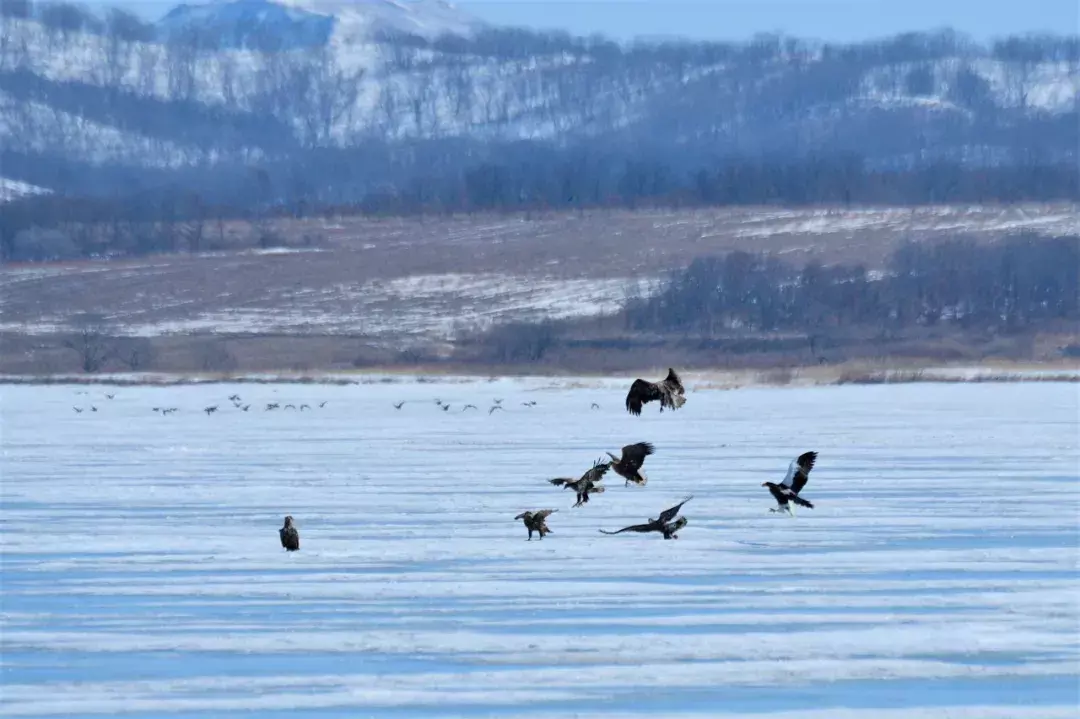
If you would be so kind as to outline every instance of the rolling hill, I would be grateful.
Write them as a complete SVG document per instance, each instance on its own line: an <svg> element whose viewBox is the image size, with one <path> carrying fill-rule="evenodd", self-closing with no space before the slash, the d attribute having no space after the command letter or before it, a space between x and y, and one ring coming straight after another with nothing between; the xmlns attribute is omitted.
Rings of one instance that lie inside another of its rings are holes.
<svg viewBox="0 0 1080 719"><path fill-rule="evenodd" d="M1080 70L1080 41L1075 37L1016 37L983 46L950 31L906 35L854 45L834 45L778 36L759 36L742 43L658 42L621 45L607 40L484 25L442 1L344 3L327 0L237 0L179 6L152 25L118 11L97 15L77 5L6 0L0 35L0 138L5 178L65 193L124 194L157 187L195 188L209 194L251 180L253 166L272 178L262 202L301 197L350 202L388 186L403 187L420 178L454 176L489 161L511 157L527 165L538 155L577 150L615 158L613 166L660 158L676 175L731 156L797 158L851 154L871 168L911 168L942 161L978 167L1076 159Z"/></svg>

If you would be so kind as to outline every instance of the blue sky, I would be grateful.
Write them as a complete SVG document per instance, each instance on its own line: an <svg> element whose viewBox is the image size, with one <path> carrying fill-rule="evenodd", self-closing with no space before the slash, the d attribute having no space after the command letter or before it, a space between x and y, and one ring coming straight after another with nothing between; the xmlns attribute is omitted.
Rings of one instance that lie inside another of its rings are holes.
<svg viewBox="0 0 1080 719"><path fill-rule="evenodd" d="M1080 33L1080 0L457 0L456 6L492 23L564 29L576 34L600 33L623 40L638 36L682 36L704 39L744 39L758 32L775 32L832 41L851 41L948 26L981 40L1012 33L1037 32ZM124 5L156 18L180 1L154 0L89 0L96 5Z"/></svg>

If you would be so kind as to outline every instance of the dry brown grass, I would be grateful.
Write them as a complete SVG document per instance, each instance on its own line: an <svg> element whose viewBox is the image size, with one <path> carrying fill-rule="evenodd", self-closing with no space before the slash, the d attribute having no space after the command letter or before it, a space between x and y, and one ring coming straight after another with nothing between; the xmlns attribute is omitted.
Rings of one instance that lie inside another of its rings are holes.
<svg viewBox="0 0 1080 719"><path fill-rule="evenodd" d="M497 274L515 277L525 286L539 278L613 280L656 278L685 265L698 256L737 250L770 252L798 265L806 261L862 263L877 269L901 239L940 240L962 231L989 241L1023 228L1044 232L1078 231L1080 207L1069 205L1032 205L1014 207L814 209L754 208L686 210L604 211L375 219L356 217L278 221L272 229L292 245L318 244L296 254L260 254L232 251L214 254L159 256L29 267L8 265L0 269L4 327L11 331L43 333L42 325L62 323L77 310L106 314L122 325L160 326L207 317L204 331L236 332L227 319L240 313L263 312L270 316L312 317L313 327L293 333L321 334L329 317L356 322L349 331L375 335L364 324L407 313L412 300L404 296L372 309L348 294L365 283L426 274ZM237 247L254 242L253 229L235 222L225 229L226 247ZM393 329L377 331L381 342L394 341ZM446 317L457 312L447 298Z"/></svg>
<svg viewBox="0 0 1080 719"><path fill-rule="evenodd" d="M782 387L821 384L861 384L924 381L1031 381L1030 372L1037 371L1054 380L1078 371L1080 360L1060 359L1060 354L1020 360L982 354L975 339L960 361L948 351L918 356L888 353L888 348L854 343L835 361L819 364L809 353L781 350L725 354L684 345L679 341L647 349L631 346L620 349L570 348L557 346L539 362L515 363L485 361L482 355L442 359L432 356L402 357L399 353L368 342L365 338L344 336L297 337L285 336L173 336L155 339L156 361L147 369L160 376L203 381L213 377L223 381L254 374L278 375L303 381L328 381L332 378L384 376L479 377L514 376L584 377L622 376L660 377L670 365L703 386L716 387L759 385ZM96 376L81 374L78 354L62 347L62 337L7 336L0 336L0 373L8 375L81 377L94 382ZM981 367L982 376L926 374L927 367ZM131 372L115 361L104 366L102 374ZM1050 343L1015 337L1020 346L1054 346ZM1003 340L990 338L989 344L1001 344ZM922 340L922 346L932 349L933 344Z"/></svg>

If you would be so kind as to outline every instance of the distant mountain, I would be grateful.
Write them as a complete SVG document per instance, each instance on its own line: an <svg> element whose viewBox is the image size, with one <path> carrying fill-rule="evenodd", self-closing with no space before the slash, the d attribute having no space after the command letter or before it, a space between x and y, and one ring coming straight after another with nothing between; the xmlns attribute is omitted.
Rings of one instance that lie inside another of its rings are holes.
<svg viewBox="0 0 1080 719"><path fill-rule="evenodd" d="M848 156L872 168L916 168L943 161L976 167L1077 160L1080 132L1080 37L1024 36L982 46L952 32L907 34L872 42L840 45L761 35L742 43L663 41L622 45L600 38L487 26L439 0L234 0L177 6L154 26L124 13L94 13L78 6L4 1L0 26L0 161L6 178L54 191L126 193L148 188L230 188L245 178L267 200L312 196L350 202L369 192L409 186L422 195L424 177L460 177L478 167L510 162L543 165L565 149L582 155L571 162L603 174L631 172L628 181L662 191L667 173L682 176L732 156L778 159ZM254 167L270 175L269 181L252 181Z"/></svg>
<svg viewBox="0 0 1080 719"><path fill-rule="evenodd" d="M428 38L446 34L468 35L484 24L441 0L214 0L203 4L182 4L172 10L157 23L160 39L173 39L195 35L221 49L291 49L325 46L336 33L343 42L359 42L370 39L376 33L402 33Z"/></svg>
<svg viewBox="0 0 1080 719"><path fill-rule="evenodd" d="M216 2L200 5L183 4L174 8L157 23L158 37L165 41L179 41L190 35L200 37L219 49L261 48L274 46L284 50L306 47L322 46L328 43L333 32L336 21L334 16L309 12L304 9L266 0L234 0L230 2Z"/></svg>

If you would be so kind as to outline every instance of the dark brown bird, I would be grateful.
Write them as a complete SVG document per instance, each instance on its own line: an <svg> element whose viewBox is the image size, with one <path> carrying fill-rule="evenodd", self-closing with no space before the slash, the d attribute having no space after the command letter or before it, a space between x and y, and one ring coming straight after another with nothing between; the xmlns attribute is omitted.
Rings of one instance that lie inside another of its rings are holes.
<svg viewBox="0 0 1080 719"><path fill-rule="evenodd" d="M647 476L640 470L646 457L654 453L654 446L647 442L640 442L635 444L627 445L622 448L622 457L620 458L609 452L606 453L612 458L610 466L616 473L626 479L625 486L632 482L643 487L647 482Z"/></svg>
<svg viewBox="0 0 1080 719"><path fill-rule="evenodd" d="M546 518L553 513L557 512L557 509L546 509L537 511L526 511L516 516L514 520L522 519L528 531L528 540L530 542L534 531L539 533L541 541L545 535L552 533L546 522Z"/></svg>
<svg viewBox="0 0 1080 719"><path fill-rule="evenodd" d="M284 519L284 526L279 529L279 535L282 546L288 551L295 551L299 550L299 536L298 531L294 525L292 516L286 516Z"/></svg>
<svg viewBox="0 0 1080 719"><path fill-rule="evenodd" d="M592 467L577 480L566 478L559 478L548 480L552 484L557 486L561 485L565 488L572 488L576 492L577 500L573 507L577 507L589 502L589 495L603 493L606 488L595 484L601 480L610 467L610 463L598 459Z"/></svg>
<svg viewBox="0 0 1080 719"><path fill-rule="evenodd" d="M813 509L814 504L798 496L799 492L807 484L809 472L813 469L818 453L814 451L809 451L802 454L790 463L787 474L780 484L764 481L761 486L767 487L778 503L778 507L770 509L770 512L786 512L791 516L796 516L791 503Z"/></svg>
<svg viewBox="0 0 1080 719"><path fill-rule="evenodd" d="M633 525L613 532L602 530L598 530L605 534L616 534L628 531L643 533L656 531L662 534L665 539L678 539L677 532L687 525L688 520L681 516L672 521L676 516L683 505L694 497L690 495L677 505L662 512L657 519L650 519L646 524Z"/></svg>
<svg viewBox="0 0 1080 719"><path fill-rule="evenodd" d="M634 415L640 415L644 404L656 400L660 400L661 413L666 407L674 410L682 407L686 400L685 391L680 379L673 368L669 368L668 376L663 380L655 383L638 378L634 381L626 397L626 410Z"/></svg>

